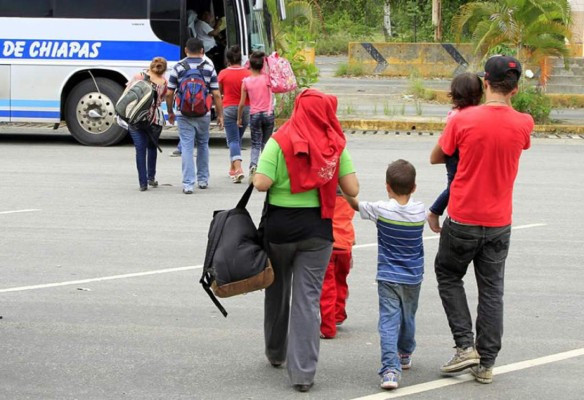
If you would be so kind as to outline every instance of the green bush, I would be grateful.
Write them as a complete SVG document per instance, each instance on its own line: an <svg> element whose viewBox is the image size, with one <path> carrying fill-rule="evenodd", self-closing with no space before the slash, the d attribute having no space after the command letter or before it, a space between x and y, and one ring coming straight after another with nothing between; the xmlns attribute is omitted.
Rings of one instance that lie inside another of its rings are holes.
<svg viewBox="0 0 584 400"><path fill-rule="evenodd" d="M512 106L518 111L531 114L536 124L541 124L548 123L550 119L549 117L552 109L552 104L551 99L535 87L531 87L527 88L524 88L516 95L512 99Z"/></svg>
<svg viewBox="0 0 584 400"><path fill-rule="evenodd" d="M347 54L348 48L349 38L345 35L338 33L337 34L329 35L323 37L317 41L315 49L317 55L332 55Z"/></svg>

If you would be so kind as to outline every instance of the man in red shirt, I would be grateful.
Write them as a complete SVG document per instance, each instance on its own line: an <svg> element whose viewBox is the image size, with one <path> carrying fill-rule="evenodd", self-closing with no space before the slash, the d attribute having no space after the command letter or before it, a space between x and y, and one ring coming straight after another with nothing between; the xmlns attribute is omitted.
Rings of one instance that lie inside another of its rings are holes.
<svg viewBox="0 0 584 400"><path fill-rule="evenodd" d="M483 383L491 383L493 366L500 349L503 330L503 296L505 263L510 242L513 186L517 174L521 152L530 147L530 137L534 124L530 115L517 112L511 106L511 99L518 91L518 83L521 73L521 65L515 58L503 56L493 56L486 62L484 75L485 101L483 105L467 108L456 115L449 121L430 157L431 164L444 162L444 155L451 155L458 149L460 159L455 177L451 185L447 219L441 232L439 247L435 262L435 269L439 291L456 347L456 354L440 368L443 373L453 373L469 368L477 381ZM472 321L463 284L463 278L471 261L474 265L479 295L476 325L476 348L472 327Z"/></svg>

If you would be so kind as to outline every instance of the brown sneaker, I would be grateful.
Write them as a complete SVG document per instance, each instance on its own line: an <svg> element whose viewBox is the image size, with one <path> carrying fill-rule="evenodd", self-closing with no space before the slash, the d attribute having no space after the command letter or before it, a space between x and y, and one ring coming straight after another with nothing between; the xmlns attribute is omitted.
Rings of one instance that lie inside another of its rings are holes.
<svg viewBox="0 0 584 400"><path fill-rule="evenodd" d="M456 352L447 363L441 366L440 370L444 373L452 373L459 372L465 369L470 367L479 365L480 361L480 357L477 351L472 347L462 348L456 347Z"/></svg>
<svg viewBox="0 0 584 400"><path fill-rule="evenodd" d="M473 376L474 376L476 381L484 384L488 384L492 383L493 369L492 367L485 367L481 365L479 365L471 367L470 371Z"/></svg>

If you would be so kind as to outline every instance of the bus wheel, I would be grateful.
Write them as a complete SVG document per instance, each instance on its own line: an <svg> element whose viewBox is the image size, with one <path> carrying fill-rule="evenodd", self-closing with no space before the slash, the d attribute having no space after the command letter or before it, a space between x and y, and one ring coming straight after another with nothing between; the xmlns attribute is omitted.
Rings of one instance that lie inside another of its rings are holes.
<svg viewBox="0 0 584 400"><path fill-rule="evenodd" d="M66 101L65 108L67 125L70 132L77 141L84 145L97 146L106 146L118 143L126 136L127 132L115 123L115 104L123 92L123 88L115 82L106 78L96 78L95 80L89 79L83 81L73 88Z"/></svg>

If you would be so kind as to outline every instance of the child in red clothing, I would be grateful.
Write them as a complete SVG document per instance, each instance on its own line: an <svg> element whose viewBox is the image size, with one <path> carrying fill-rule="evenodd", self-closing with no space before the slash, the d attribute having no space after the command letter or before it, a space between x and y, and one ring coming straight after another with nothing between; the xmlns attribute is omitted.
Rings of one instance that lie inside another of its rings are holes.
<svg viewBox="0 0 584 400"><path fill-rule="evenodd" d="M347 317L345 308L348 292L347 277L352 266L352 249L355 239L355 232L352 222L355 211L344 198L340 189L337 189L337 194L333 219L333 234L334 238L333 251L326 272L323 284L320 303L321 317L321 338L328 339L333 339L336 335L337 325L341 325Z"/></svg>

